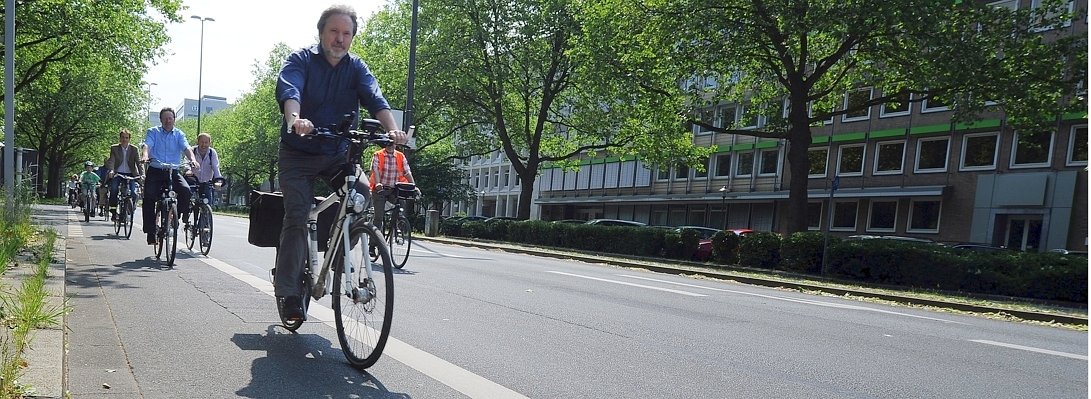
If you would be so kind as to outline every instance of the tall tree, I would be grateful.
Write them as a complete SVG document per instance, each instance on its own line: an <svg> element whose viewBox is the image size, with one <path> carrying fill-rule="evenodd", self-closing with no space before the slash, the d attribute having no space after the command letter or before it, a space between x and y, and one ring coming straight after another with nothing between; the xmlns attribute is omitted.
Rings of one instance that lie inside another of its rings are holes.
<svg viewBox="0 0 1091 399"><path fill-rule="evenodd" d="M181 6L181 0L120 0L106 1L84 0L27 0L16 3L16 52L18 60L15 87L17 93L45 74L52 66L77 60L87 56L106 57L120 70L135 72L143 76L147 64L165 51L163 45L170 40L160 19L176 22L181 20L177 14Z"/></svg>
<svg viewBox="0 0 1091 399"><path fill-rule="evenodd" d="M994 102L1008 115L1009 122L1025 124L1055 120L1059 111L1087 106L1075 94L1078 80L1086 79L1087 35L1071 35L1067 1L1047 0L1038 8L1013 10L971 1L914 0L887 2L852 0L579 0L578 19L587 30L579 51L600 57L599 74L628 77L641 94L641 101L667 106L658 115L680 125L694 123L713 131L786 140L789 188L787 231L794 232L806 229L808 149L812 139L811 126L829 118L880 104L904 101L911 92L913 102L939 98L953 105L957 120L973 119ZM761 131L741 130L733 126L712 126L695 117L702 107L723 103L745 104L744 121L763 115L771 122ZM841 104L846 92L865 86L873 86L882 94L846 108Z"/></svg>
<svg viewBox="0 0 1091 399"><path fill-rule="evenodd" d="M519 218L529 218L535 182L543 165L609 152L614 155L638 155L651 163L672 160L694 162L708 154L707 149L695 149L687 130L676 124L665 124L663 119L633 106L630 89L612 75L582 76L583 71L598 61L595 57L573 57L573 51L583 32L571 0L504 1L500 0L441 0L429 3L420 15L419 60L416 86L419 99L418 124L432 132L451 135L461 152L486 152L497 148L503 152L520 180ZM396 26L407 27L408 0L385 12L400 12ZM398 40L400 35L384 35L377 30L376 39L388 38Z"/></svg>

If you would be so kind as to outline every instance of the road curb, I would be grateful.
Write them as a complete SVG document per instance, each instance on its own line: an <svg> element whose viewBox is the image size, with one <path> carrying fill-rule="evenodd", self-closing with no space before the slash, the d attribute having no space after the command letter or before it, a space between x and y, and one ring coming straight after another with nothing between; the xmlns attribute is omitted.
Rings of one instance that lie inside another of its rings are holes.
<svg viewBox="0 0 1091 399"><path fill-rule="evenodd" d="M572 259L592 263L602 263L625 267L642 268L662 273L681 275L686 274L694 274L719 279L732 280L746 284L770 287L815 291L841 296L854 296L872 298L912 305L929 306L968 312L1005 315L1026 320L1081 325L1088 325L1088 318L1061 314L1017 310L915 297L862 290L855 290L829 286L816 283L803 283L767 278L760 278L741 275L697 265L672 265L663 263L661 259L635 260L601 255L553 250L502 243L457 239L442 237L415 236L414 239L466 246L501 250L510 252L565 259Z"/></svg>

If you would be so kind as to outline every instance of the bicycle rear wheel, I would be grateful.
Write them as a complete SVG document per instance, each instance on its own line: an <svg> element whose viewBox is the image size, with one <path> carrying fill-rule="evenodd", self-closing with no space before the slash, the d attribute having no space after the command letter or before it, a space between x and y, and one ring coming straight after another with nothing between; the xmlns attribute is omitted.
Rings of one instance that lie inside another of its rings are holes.
<svg viewBox="0 0 1091 399"><path fill-rule="evenodd" d="M359 369L365 369L373 365L379 359L389 336L393 311L393 268L389 250L371 225L365 221L359 220L350 227L350 241L352 245L348 259L337 251L332 271L334 273L332 301L339 341L343 351L350 364ZM368 248L363 243L364 236L373 243L382 262L374 264L369 260ZM353 279L350 292L343 292L342 280L347 268L349 278ZM364 267L370 267L372 279L368 279ZM339 247L345 243L339 243L335 250L340 251Z"/></svg>
<svg viewBox="0 0 1091 399"><path fill-rule="evenodd" d="M200 207L200 216L196 221L195 229L196 229L200 244L200 250L202 254L207 256L211 248L213 233L213 220L211 207L205 204Z"/></svg>
<svg viewBox="0 0 1091 399"><path fill-rule="evenodd" d="M397 223L391 223L392 228L388 237L390 251L392 254L393 266L399 269L403 268L407 261L409 254L412 241L411 232L411 226L407 218L403 217L399 217Z"/></svg>

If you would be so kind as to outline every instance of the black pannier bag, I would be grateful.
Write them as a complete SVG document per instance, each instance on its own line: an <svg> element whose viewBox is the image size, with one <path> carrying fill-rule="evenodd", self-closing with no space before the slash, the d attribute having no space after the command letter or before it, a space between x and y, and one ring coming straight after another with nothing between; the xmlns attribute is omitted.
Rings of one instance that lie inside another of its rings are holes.
<svg viewBox="0 0 1091 399"><path fill-rule="evenodd" d="M250 193L250 204L248 240L250 244L260 247L278 247L280 243L280 237L283 224L284 212L283 197L281 192L263 192L255 190ZM337 202L319 214L317 226L319 251L326 251L330 231L337 215L340 203ZM315 198L316 205L324 198Z"/></svg>

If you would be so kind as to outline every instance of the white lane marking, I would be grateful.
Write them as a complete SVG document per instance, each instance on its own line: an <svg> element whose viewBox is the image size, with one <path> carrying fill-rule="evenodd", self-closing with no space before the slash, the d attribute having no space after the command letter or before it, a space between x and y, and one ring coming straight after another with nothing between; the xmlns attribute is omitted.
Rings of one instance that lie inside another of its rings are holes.
<svg viewBox="0 0 1091 399"><path fill-rule="evenodd" d="M792 298L769 295L717 288L662 280L638 276L619 274L619 276L636 279L645 280L677 285L704 289L723 292L759 297L770 299L828 307L866 311L937 321L945 323L959 324L966 325L967 323L944 319L910 314L855 305L833 303L807 299Z"/></svg>
<svg viewBox="0 0 1091 399"><path fill-rule="evenodd" d="M382 356L389 357L414 369L472 398L528 398L517 392L457 366L436 356L414 347L393 337L389 337ZM270 296L274 296L273 284L215 258L197 258L203 262L254 287ZM334 310L312 301L308 309L308 316L336 329ZM378 335L378 332L358 322L357 335L362 336L367 334Z"/></svg>
<svg viewBox="0 0 1091 399"><path fill-rule="evenodd" d="M1088 356L1069 353L1025 346L994 341L986 340L968 340L970 341L984 344L1004 347L1052 355L1087 361L1088 360Z"/></svg>
<svg viewBox="0 0 1091 399"><path fill-rule="evenodd" d="M636 287L674 293L688 296L699 297L705 297L707 295L678 290L671 289L651 286L631 283L622 281L599 278L556 271L546 271L550 273L569 276L598 281L606 282L616 284Z"/></svg>

